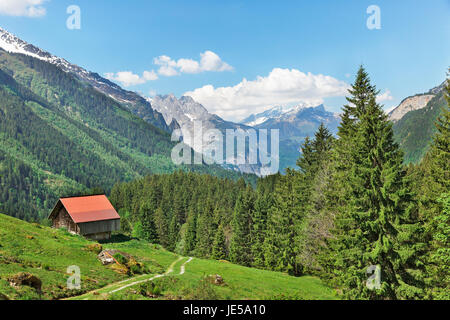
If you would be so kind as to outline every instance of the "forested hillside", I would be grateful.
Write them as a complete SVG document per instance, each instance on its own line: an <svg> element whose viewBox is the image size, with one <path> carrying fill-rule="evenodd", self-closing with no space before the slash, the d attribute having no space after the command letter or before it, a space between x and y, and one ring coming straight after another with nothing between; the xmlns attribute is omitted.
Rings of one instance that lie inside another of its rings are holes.
<svg viewBox="0 0 450 320"><path fill-rule="evenodd" d="M417 110L410 111L398 121L394 125L395 141L399 143L404 153L404 157L405 163L416 163L420 162L426 153L436 131L435 125L434 124L441 113L446 104L444 95L444 91L440 91L429 101L425 108Z"/></svg>
<svg viewBox="0 0 450 320"><path fill-rule="evenodd" d="M241 177L238 173L225 170L217 166L176 167L170 159L170 152L175 143L170 141L169 134L133 115L123 106L53 65L35 58L19 54L10 54L0 49L0 211L26 220L41 219L46 216L58 197L84 193L93 188L99 188L108 192L116 182L129 180L153 173L167 173L178 169L206 172L220 176L234 178Z"/></svg>
<svg viewBox="0 0 450 320"><path fill-rule="evenodd" d="M447 105L436 126L436 134L424 161L419 165L404 166L403 153L395 141L392 125L376 100L377 89L371 82L365 70L361 67L347 99L349 104L345 106L336 139L323 124L313 137L306 139L295 170L288 169L285 175L276 175L258 180L257 187L253 188L242 181L234 182L201 175L178 172L170 175L154 176L115 186L111 194L111 200L124 218L123 232L140 236L181 254L218 259L225 259L241 265L283 272L293 275L316 274L340 292L341 296L348 299L448 299L450 295L450 276L448 268L450 237L448 226L450 222L449 201L449 165L450 161L449 138L450 113ZM375 280L365 285L370 274L374 275Z"/></svg>

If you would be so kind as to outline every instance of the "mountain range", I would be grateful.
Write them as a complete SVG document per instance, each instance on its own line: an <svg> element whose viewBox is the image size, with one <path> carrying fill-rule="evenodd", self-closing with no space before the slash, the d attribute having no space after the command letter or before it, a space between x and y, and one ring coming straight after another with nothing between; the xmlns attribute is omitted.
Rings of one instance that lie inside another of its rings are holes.
<svg viewBox="0 0 450 320"><path fill-rule="evenodd" d="M169 131L169 129L161 115L153 109L149 103L145 98L134 92L125 90L116 84L102 77L96 73L88 71L81 67L70 63L64 59L53 55L33 45L26 42L5 30L0 27L0 48L3 48L7 52L23 54L52 64L58 67L63 71L71 74L83 82L87 83L102 93L112 98L118 102L127 106L132 112L148 122L164 130Z"/></svg>
<svg viewBox="0 0 450 320"><path fill-rule="evenodd" d="M150 99L126 90L97 74L70 63L20 39L0 27L0 211L28 219L42 218L59 196L85 192L89 188L98 187L108 192L117 181L127 181L147 174L170 172L179 169L197 171L234 178L243 177L254 182L255 176L243 175L237 171L262 175L261 164L229 166L208 165L196 166L175 166L169 156L176 142L171 140L170 134L180 128L183 142L193 148L192 152L210 150L211 142L203 142L202 150L196 150L192 139L195 121L201 121L204 129L217 129L223 132L227 129L278 129L280 134L280 172L289 167L294 167L300 152L300 147L306 136L313 136L320 123L324 123L332 133L336 133L340 118L338 114L327 111L323 105L315 106L299 105L286 111L280 106L270 107L262 113L251 115L238 123L227 121L216 115L208 112L206 108L188 96L177 98L173 95L157 96ZM405 162L418 162L426 151L435 129L433 124L445 102L442 84L424 93L405 98L389 115L394 124L395 138L405 152Z"/></svg>
<svg viewBox="0 0 450 320"><path fill-rule="evenodd" d="M150 103L136 94L125 90L82 69L23 42L1 29L0 40L0 211L23 219L32 220L43 219L59 197L85 193L94 188L108 192L118 181L127 181L153 173L168 173L177 170L196 171L234 179L242 177L253 182L256 178L214 165L192 166L188 165L176 166L171 159L171 152L176 142L170 141L170 130L161 114L151 108ZM141 107L145 112L138 112Z"/></svg>

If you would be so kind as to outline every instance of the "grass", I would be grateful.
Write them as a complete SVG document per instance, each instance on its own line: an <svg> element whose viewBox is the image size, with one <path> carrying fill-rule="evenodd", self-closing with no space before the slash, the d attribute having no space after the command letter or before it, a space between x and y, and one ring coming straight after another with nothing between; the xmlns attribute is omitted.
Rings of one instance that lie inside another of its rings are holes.
<svg viewBox="0 0 450 320"><path fill-rule="evenodd" d="M126 279L130 276L117 273L112 268L103 266L97 258L97 254L86 249L87 245L95 243L77 235L73 235L67 232L46 227L36 224L32 224L4 215L0 214L0 292L13 299L58 299L81 294L107 285L111 283ZM115 248L137 256L141 260L157 272L167 267L176 256L160 247L138 240L130 240L116 245L111 243L103 245L107 248ZM14 288L9 285L7 278L19 272L28 272L40 278L43 284L41 294L31 294L26 289L23 293L21 288ZM80 266L82 286L82 290L68 290L66 284L69 276L66 272L68 267L74 265Z"/></svg>
<svg viewBox="0 0 450 320"><path fill-rule="evenodd" d="M235 265L228 262L195 258L188 262L188 257L181 257L156 245L140 240L117 235L107 242L102 243L103 248L120 250L129 254L147 267L148 274L130 276L116 272L112 266L103 266L97 258L97 254L86 249L93 242L67 232L29 223L0 214L0 293L11 299L59 299L68 298L76 300L107 299L270 299L336 299L333 290L327 287L317 278L308 276L294 277L285 274ZM8 278L19 272L29 272L42 280L42 293L25 286L16 288L9 285ZM82 288L78 290L68 290L66 284L69 276L66 272L67 266L78 265L81 271ZM224 285L215 285L210 276L219 274L224 280ZM180 275L183 265L186 271Z"/></svg>

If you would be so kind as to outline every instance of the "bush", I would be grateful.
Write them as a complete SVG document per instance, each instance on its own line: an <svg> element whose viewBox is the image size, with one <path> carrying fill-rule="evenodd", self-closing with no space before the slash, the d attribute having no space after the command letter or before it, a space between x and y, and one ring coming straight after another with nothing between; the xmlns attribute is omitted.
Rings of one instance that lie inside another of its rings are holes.
<svg viewBox="0 0 450 320"><path fill-rule="evenodd" d="M99 254L103 249L101 244L97 243L92 243L94 244L90 244L86 246L86 250L92 252L96 254Z"/></svg>
<svg viewBox="0 0 450 320"><path fill-rule="evenodd" d="M143 296L152 298L156 298L162 295L162 290L160 286L152 281L151 282L147 282L140 285L138 292Z"/></svg>
<svg viewBox="0 0 450 320"><path fill-rule="evenodd" d="M120 253L115 253L113 256L116 261L121 264L124 265L128 262L128 260L125 256Z"/></svg>
<svg viewBox="0 0 450 320"><path fill-rule="evenodd" d="M193 286L187 288L182 291L183 298L187 300L218 300L219 296L216 291L214 286L206 276L204 279L200 280L200 282Z"/></svg>

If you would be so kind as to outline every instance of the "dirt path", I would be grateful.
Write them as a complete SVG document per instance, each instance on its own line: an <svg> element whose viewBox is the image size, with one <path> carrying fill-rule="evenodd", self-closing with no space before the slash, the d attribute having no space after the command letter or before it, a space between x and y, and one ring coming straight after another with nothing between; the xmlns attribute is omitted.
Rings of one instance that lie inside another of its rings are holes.
<svg viewBox="0 0 450 320"><path fill-rule="evenodd" d="M110 294L117 292L132 286L154 280L155 279L166 276L173 273L176 264L186 258L181 256L170 264L166 272L162 274L158 274L153 276L149 275L141 275L110 284L102 288L96 289L78 296L71 297L67 298L68 300L77 299L81 299L86 300L95 293ZM180 266L180 270L179 275L183 275L185 272L185 265L190 262L194 259L190 256L189 259ZM121 285L118 287L116 286Z"/></svg>
<svg viewBox="0 0 450 320"><path fill-rule="evenodd" d="M167 271L163 274L159 274L152 277L151 278L133 282L125 285L114 290L108 292L109 294L117 292L129 287L142 283L143 283L154 280L154 279L165 276L173 272L173 269L176 263L182 260L185 257L180 257L172 263L169 267Z"/></svg>
<svg viewBox="0 0 450 320"><path fill-rule="evenodd" d="M182 264L180 268L180 272L179 274L181 275L185 273L185 265L191 261L192 261L193 258L191 256L187 261Z"/></svg>

